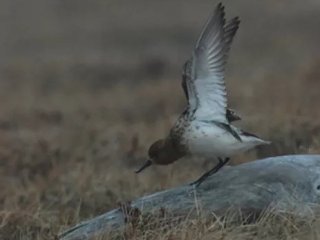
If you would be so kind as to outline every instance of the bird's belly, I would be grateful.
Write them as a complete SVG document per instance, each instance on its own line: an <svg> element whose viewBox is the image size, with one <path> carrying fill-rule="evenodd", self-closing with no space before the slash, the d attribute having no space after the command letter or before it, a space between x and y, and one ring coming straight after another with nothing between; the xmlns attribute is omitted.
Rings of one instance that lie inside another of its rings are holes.
<svg viewBox="0 0 320 240"><path fill-rule="evenodd" d="M215 157L219 157L223 158L225 157L229 157L242 150L246 150L244 144L237 139L231 134L222 128L210 125L209 126L205 125L203 126L195 125L191 125L184 135L185 142L186 142L189 150L192 155L198 155L209 158Z"/></svg>

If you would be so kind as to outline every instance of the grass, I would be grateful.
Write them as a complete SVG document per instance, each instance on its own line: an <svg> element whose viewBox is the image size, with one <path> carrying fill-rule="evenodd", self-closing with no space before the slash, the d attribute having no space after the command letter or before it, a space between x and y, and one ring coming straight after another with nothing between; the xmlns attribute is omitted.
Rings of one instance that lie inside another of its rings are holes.
<svg viewBox="0 0 320 240"><path fill-rule="evenodd" d="M118 203L193 180L211 166L210 161L199 159L184 159L168 167L153 167L138 176L133 171L145 160L147 149L153 141L166 135L170 127L184 107L185 101L180 86L180 68L187 55L212 2L204 1L200 4L190 1L182 4L178 1L150 4L136 3L96 2L88 7L84 0L76 8L62 3L55 6L36 1L19 12L15 18L8 14L2 24L10 22L21 30L8 26L6 37L0 48L6 50L1 61L0 77L0 239L51 239L59 232L79 222L118 207ZM239 14L243 21L232 51L227 74L227 84L231 107L236 109L243 117L240 126L274 142L271 146L260 148L232 159L232 165L264 157L285 154L308 153L319 153L320 112L317 105L320 100L319 89L320 67L318 44L320 35L318 29L318 11L311 0L306 4L295 3L289 10L285 5L271 1L267 3L232 3L227 8L234 14ZM143 225L136 229L128 227L124 235L105 236L104 239L226 239L317 239L319 235L319 222L268 212L255 223L229 223L228 219L187 219L174 225L162 225L156 222L153 226ZM258 10L249 12L251 4ZM36 5L42 11L34 11ZM133 10L144 14L132 14Z"/></svg>

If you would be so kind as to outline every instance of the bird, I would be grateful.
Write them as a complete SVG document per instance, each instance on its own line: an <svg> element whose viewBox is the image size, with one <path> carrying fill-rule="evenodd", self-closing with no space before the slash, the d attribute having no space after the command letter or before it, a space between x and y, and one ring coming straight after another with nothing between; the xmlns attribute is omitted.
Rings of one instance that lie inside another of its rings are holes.
<svg viewBox="0 0 320 240"><path fill-rule="evenodd" d="M149 147L148 154L149 158L135 173L139 173L151 165L167 165L187 156L199 156L211 159L218 160L217 164L191 184L198 186L209 176L219 171L224 165L228 163L231 157L238 153L247 151L259 145L270 144L270 142L262 139L255 135L247 132L233 125L232 122L242 119L234 110L228 108L226 87L224 78L225 72L225 67L229 51L234 37L239 27L240 21L239 17L235 17L227 21L225 17L225 9L221 2L216 7L203 28L190 57L183 66L182 77L182 87L187 101L187 105L185 109L179 117L165 138L157 140Z"/></svg>

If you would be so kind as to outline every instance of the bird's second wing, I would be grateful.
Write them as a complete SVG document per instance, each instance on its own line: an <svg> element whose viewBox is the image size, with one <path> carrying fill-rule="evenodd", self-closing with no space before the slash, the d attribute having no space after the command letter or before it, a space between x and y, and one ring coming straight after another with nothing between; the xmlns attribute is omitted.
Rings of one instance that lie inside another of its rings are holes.
<svg viewBox="0 0 320 240"><path fill-rule="evenodd" d="M195 117L199 120L208 121L217 121L227 123L226 114L227 101L225 84L224 79L225 67L227 56L231 43L239 24L239 20L237 18L233 19L225 26L225 18L224 7L220 3L215 10L214 13L207 22L197 42L192 56L191 65L191 71L190 78L187 78L187 87L189 108L193 112Z"/></svg>

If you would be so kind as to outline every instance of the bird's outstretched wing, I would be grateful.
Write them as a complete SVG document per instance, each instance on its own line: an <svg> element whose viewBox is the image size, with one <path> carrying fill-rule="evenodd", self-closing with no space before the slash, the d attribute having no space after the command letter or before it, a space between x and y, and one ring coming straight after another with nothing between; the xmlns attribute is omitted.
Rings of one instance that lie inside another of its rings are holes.
<svg viewBox="0 0 320 240"><path fill-rule="evenodd" d="M227 112L227 106L226 91L224 79L225 65L232 41L239 26L240 21L237 17L232 19L226 24L225 18L224 8L220 2L212 15L207 22L197 42L191 58L185 64L183 68L183 75L182 86L188 101L189 109L198 120L211 121L211 120L224 123L228 123L227 115L230 115L230 110Z"/></svg>

